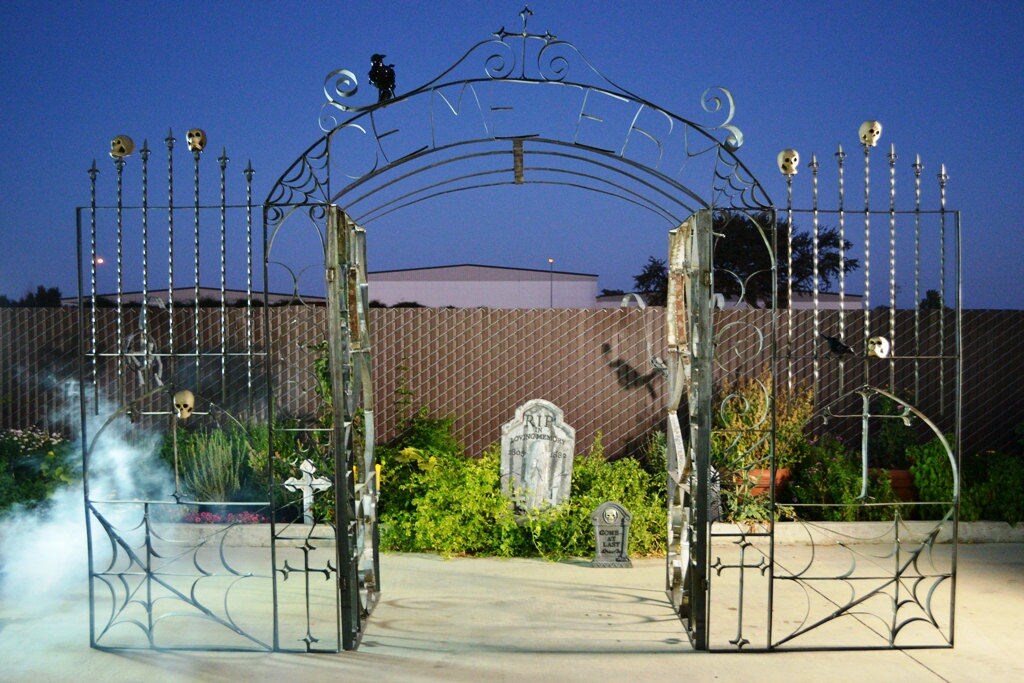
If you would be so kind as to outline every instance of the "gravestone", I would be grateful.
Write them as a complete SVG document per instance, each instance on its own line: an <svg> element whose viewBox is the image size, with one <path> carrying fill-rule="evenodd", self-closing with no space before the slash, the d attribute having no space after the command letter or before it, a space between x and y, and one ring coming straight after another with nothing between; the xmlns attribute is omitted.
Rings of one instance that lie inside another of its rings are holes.
<svg viewBox="0 0 1024 683"><path fill-rule="evenodd" d="M628 534L632 516L625 508L615 501L607 501L599 506L591 515L595 530L596 542L596 555L590 566L596 567L619 568L628 568L632 567L628 554Z"/></svg>
<svg viewBox="0 0 1024 683"><path fill-rule="evenodd" d="M557 406L543 399L533 399L516 409L514 418L501 427L501 478L502 492L513 500L518 507L530 510L557 505L569 499L575 444L575 430L564 422L563 412Z"/></svg>

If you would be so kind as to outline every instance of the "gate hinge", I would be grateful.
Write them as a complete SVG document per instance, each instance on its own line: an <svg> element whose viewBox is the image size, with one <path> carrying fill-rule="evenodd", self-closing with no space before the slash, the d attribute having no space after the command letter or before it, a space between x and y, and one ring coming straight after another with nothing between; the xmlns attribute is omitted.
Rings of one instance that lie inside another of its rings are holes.
<svg viewBox="0 0 1024 683"><path fill-rule="evenodd" d="M336 271L334 267L328 267L326 270L326 281L329 283L333 283L336 278Z"/></svg>

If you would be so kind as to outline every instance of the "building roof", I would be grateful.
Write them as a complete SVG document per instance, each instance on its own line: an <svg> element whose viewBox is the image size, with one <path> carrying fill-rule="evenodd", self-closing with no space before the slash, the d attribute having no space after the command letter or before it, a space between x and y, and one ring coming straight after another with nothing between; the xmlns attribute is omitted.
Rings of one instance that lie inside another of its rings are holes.
<svg viewBox="0 0 1024 683"><path fill-rule="evenodd" d="M531 269L466 263L449 265L390 270L371 271L367 274L370 281L379 280L414 280L418 281L431 280L457 281L466 280L476 281L547 280L552 277L562 280L585 279L596 279L598 274L580 273L548 269Z"/></svg>

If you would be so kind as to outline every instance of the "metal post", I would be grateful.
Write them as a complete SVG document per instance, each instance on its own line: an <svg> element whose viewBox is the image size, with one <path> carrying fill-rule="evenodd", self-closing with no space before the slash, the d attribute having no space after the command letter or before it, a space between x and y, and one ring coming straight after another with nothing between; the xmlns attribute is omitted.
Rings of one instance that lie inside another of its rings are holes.
<svg viewBox="0 0 1024 683"><path fill-rule="evenodd" d="M549 308L553 308L553 268L554 258L548 258L549 268Z"/></svg>
<svg viewBox="0 0 1024 683"><path fill-rule="evenodd" d="M328 210L326 270L329 358L333 397L333 433L332 442L334 458L337 580L340 599L340 623L342 646L346 651L357 648L360 629L358 571L353 562L351 497L353 489L352 474L349 459L348 433L352 428L346 397L349 383L345 366L349 350L349 316L354 312L349 310L347 293L348 275L348 220L340 208L332 205Z"/></svg>
<svg viewBox="0 0 1024 683"><path fill-rule="evenodd" d="M704 210L695 214L689 281L691 309L689 313L691 322L689 351L692 355L689 395L690 423L690 447L696 475L693 490L695 513L690 565L687 577L691 597L691 639L696 650L709 649L709 612L708 579L710 522L709 512L711 428L712 358L713 347L711 311L713 286L711 257L712 253L712 224L710 211Z"/></svg>

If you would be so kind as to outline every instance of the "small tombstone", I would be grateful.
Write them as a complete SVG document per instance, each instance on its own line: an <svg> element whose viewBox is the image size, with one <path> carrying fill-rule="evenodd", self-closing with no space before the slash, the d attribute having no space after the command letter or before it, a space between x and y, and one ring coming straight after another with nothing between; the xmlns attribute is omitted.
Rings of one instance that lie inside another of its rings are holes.
<svg viewBox="0 0 1024 683"><path fill-rule="evenodd" d="M592 513L591 518L595 528L596 544L596 555L590 566L608 568L631 568L632 564L628 556L628 534L632 516L625 508L615 501L607 501L602 504Z"/></svg>
<svg viewBox="0 0 1024 683"><path fill-rule="evenodd" d="M536 509L559 504L569 499L575 444L575 430L565 423L562 410L544 399L533 399L516 409L514 418L502 426L501 439L501 453L502 491L522 509Z"/></svg>

